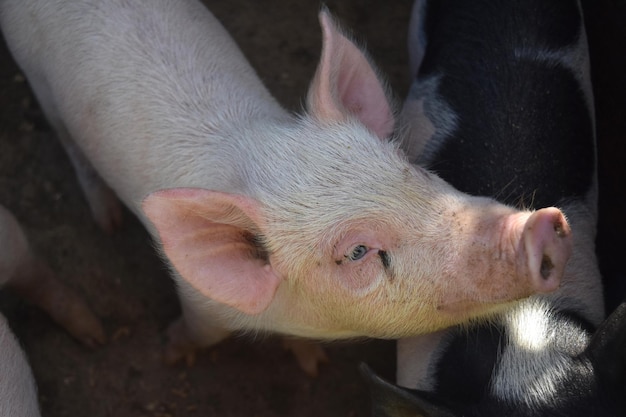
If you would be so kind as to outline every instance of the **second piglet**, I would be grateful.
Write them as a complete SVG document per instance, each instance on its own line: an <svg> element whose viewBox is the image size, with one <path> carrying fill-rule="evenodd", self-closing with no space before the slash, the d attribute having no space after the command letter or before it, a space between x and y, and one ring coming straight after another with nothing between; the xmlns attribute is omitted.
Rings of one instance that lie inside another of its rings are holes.
<svg viewBox="0 0 626 417"><path fill-rule="evenodd" d="M195 0L111 0L88 3L78 0L3 0L0 11L2 29L12 53L26 75L50 121L69 152L97 221L107 229L119 220L114 193L145 223L172 267L185 317L170 328L174 352L216 343L233 331L273 331L292 335L328 339L368 336L391 338L419 334L487 314L512 301L558 288L571 248L570 229L560 210L518 211L487 198L471 197L459 192L433 174L411 166L392 138L395 120L388 95L364 53L345 36L325 10L319 15L324 38L321 58L307 97L307 113L297 116L286 112L264 87L229 35L209 11Z"/></svg>
<svg viewBox="0 0 626 417"><path fill-rule="evenodd" d="M410 45L416 77L403 112L412 123L413 144L420 162L429 165L459 190L533 208L560 204L568 217L574 238L573 252L560 288L552 294L531 297L487 322L461 326L398 342L397 383L414 391L394 387L374 378L376 416L534 416L625 416L626 409L624 402L626 305L594 331L604 316L601 281L594 249L597 209L594 115L586 37L579 1L573 0L549 1L539 0L471 1L454 0L418 1L414 4Z"/></svg>

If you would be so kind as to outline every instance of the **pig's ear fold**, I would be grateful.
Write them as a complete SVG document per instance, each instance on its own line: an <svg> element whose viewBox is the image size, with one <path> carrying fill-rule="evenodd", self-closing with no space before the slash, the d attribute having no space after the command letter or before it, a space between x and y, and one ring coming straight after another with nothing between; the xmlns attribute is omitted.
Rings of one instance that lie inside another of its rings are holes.
<svg viewBox="0 0 626 417"><path fill-rule="evenodd" d="M624 387L626 383L626 301L623 301L617 308L599 327L595 333L585 352L591 361L598 379L605 385L611 387Z"/></svg>
<svg viewBox="0 0 626 417"><path fill-rule="evenodd" d="M143 202L143 211L155 227L163 246L163 252L179 274L202 294L214 300L228 305L248 314L257 314L269 307L281 279L270 264L259 240L262 223L257 201L244 196L193 188L180 188L159 191L148 195Z"/></svg>
<svg viewBox="0 0 626 417"><path fill-rule="evenodd" d="M319 18L323 34L323 42L321 58L309 90L307 99L308 109L313 117L323 122L343 122L350 116L355 117L381 139L388 138L394 129L394 118L391 106L384 87L376 72L362 51L340 31L327 9L323 9L319 14Z"/></svg>
<svg viewBox="0 0 626 417"><path fill-rule="evenodd" d="M397 386L386 381L379 377L366 365L362 363L360 366L361 373L368 383L370 388L372 405L372 417L457 417L446 407L437 403L437 401L427 398L430 394L418 391L411 390Z"/></svg>

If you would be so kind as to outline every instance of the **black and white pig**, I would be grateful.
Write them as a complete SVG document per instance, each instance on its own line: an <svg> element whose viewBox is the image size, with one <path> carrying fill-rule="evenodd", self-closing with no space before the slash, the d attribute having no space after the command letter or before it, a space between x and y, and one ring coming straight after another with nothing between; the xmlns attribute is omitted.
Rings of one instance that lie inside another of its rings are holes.
<svg viewBox="0 0 626 417"><path fill-rule="evenodd" d="M587 42L580 4L575 0L450 0L418 1L414 5L409 34L412 71L415 77L402 113L411 126L407 145L415 161L430 168L461 191L476 195L491 196L502 202L534 209L555 205L561 207L570 221L575 244L560 289L549 295L535 296L486 321L472 323L398 342L397 384L415 391L394 387L374 378L374 408L376 416L526 416L626 416L625 391L626 320L624 307L602 325L604 314L601 281L594 250L597 212L596 167L593 98L590 81Z"/></svg>
<svg viewBox="0 0 626 417"><path fill-rule="evenodd" d="M170 328L172 358L197 346L217 343L233 331L271 331L298 336L331 339L365 336L396 338L431 331L489 313L527 295L556 289L572 247L568 224L558 208L521 212L490 199L462 194L434 175L412 166L392 138L395 122L387 92L364 53L345 36L325 10L319 14L324 38L320 62L308 93L306 114L293 116L273 99L220 22L197 0L46 0L1 0L0 25L12 53L30 83L46 115L72 158L93 213L102 227L111 229L119 220L118 196L147 226L173 269L185 317Z"/></svg>

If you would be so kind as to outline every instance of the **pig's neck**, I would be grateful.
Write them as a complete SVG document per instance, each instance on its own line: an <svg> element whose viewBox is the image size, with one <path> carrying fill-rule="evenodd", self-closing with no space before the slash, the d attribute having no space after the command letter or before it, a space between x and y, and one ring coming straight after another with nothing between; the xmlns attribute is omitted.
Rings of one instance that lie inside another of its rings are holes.
<svg viewBox="0 0 626 417"><path fill-rule="evenodd" d="M302 300L294 302L294 297L287 294L288 290L284 288L279 288L274 300L267 310L257 315L247 315L232 309L228 321L222 324L231 330L244 332L263 332L283 334L311 339L328 340L340 340L362 338L362 333L337 327L336 323L323 318L314 307L305 305Z"/></svg>

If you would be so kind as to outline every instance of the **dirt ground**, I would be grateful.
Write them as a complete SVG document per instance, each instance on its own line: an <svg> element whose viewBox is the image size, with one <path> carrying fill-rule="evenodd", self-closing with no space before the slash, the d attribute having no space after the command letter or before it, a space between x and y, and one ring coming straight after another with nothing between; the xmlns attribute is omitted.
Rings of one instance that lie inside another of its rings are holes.
<svg viewBox="0 0 626 417"><path fill-rule="evenodd" d="M365 341L327 345L331 363L323 367L318 378L306 377L275 336L257 340L233 338L198 355L195 365L165 366L161 361L165 327L181 313L174 288L162 262L154 254L148 234L128 211L121 230L110 236L103 234L94 223L66 155L51 132L19 71L2 43L0 47L0 203L8 207L23 224L36 251L49 262L63 280L83 294L103 322L110 339L107 345L92 351L80 345L41 312L6 292L0 294L0 310L7 316L28 355L38 386L43 417L86 416L259 416L321 416L364 417L369 415L369 399L356 367L363 360L387 378L394 379L395 356L393 341ZM318 2L307 0L218 0L205 2L232 34L273 94L289 109L299 111L319 55L321 38L317 20ZM614 190L623 190L624 169L619 158L625 136L624 45L623 30L610 31L624 26L624 1L597 1L592 14L597 30L590 38L600 46L595 47L598 84L599 131L603 132L609 163L604 176L620 180L606 183L607 229L605 246L620 253L617 239L623 231L624 197ZM325 3L365 44L399 98L404 96L409 82L406 51L406 31L411 0L338 0ZM613 263L611 269L619 276L620 263Z"/></svg>

